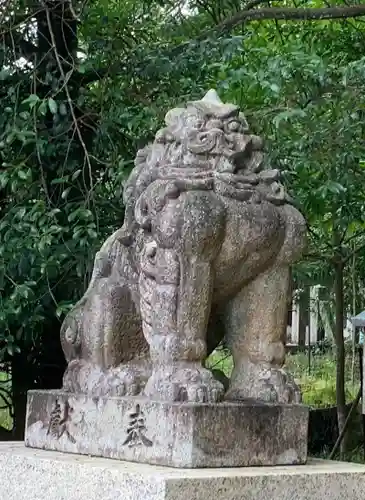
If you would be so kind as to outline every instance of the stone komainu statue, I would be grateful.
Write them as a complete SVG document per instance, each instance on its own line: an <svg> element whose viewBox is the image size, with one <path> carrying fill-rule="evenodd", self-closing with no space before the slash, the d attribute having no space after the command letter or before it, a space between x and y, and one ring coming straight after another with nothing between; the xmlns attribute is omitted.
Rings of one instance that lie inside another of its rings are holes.
<svg viewBox="0 0 365 500"><path fill-rule="evenodd" d="M171 401L217 401L224 397L231 400L251 398L275 402L300 402L300 392L293 380L283 369L290 271L290 266L302 253L305 241L305 220L291 204L279 180L278 171L264 168L261 138L249 134L247 123L236 105L222 103L214 91L209 91L202 100L188 103L186 107L171 110L165 117L166 127L157 133L153 144L138 152L133 170L125 186L124 197L126 212L124 226L108 238L96 256L92 278L86 293L64 320L61 333L62 343L68 365L64 378L64 390L95 395L133 395L141 393L152 399ZM235 367L227 390L203 364L207 356L224 337L232 352Z"/></svg>

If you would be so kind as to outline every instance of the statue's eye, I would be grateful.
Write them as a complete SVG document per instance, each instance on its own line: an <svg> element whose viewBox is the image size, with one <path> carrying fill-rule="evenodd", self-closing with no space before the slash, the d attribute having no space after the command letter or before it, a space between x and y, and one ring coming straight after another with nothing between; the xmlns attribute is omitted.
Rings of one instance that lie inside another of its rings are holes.
<svg viewBox="0 0 365 500"><path fill-rule="evenodd" d="M228 122L226 126L227 129L232 132L236 132L240 130L241 126L241 123L237 120L233 120L229 122Z"/></svg>
<svg viewBox="0 0 365 500"><path fill-rule="evenodd" d="M191 116L187 118L186 124L189 128L190 127L197 129L201 129L203 127L204 123L205 122L201 119L195 116Z"/></svg>
<svg viewBox="0 0 365 500"><path fill-rule="evenodd" d="M207 124L207 128L211 128L222 129L223 127L222 121L217 119L210 119Z"/></svg>

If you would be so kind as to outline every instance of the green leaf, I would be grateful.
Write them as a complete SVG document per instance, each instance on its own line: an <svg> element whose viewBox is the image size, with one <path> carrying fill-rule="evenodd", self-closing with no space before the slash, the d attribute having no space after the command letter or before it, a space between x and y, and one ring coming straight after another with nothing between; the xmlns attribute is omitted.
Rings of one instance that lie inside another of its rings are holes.
<svg viewBox="0 0 365 500"><path fill-rule="evenodd" d="M72 181L74 181L79 176L82 171L83 170L79 169L75 171L72 175Z"/></svg>
<svg viewBox="0 0 365 500"><path fill-rule="evenodd" d="M278 114L274 117L273 122L276 128L280 128L279 127L282 121L286 122L293 118L297 118L300 117L302 118L306 116L306 112L302 109L289 109Z"/></svg>
<svg viewBox="0 0 365 500"><path fill-rule="evenodd" d="M66 176L58 178L52 179L51 184L53 185L58 184L62 184L68 181L69 177L67 174Z"/></svg>
<svg viewBox="0 0 365 500"><path fill-rule="evenodd" d="M17 173L19 178L23 180L27 180L29 176L29 172L28 170L18 169Z"/></svg>
<svg viewBox="0 0 365 500"><path fill-rule="evenodd" d="M38 109L39 113L44 116L46 115L47 111L47 101L45 100L43 100L40 105Z"/></svg>
<svg viewBox="0 0 365 500"><path fill-rule="evenodd" d="M29 104L29 107L32 109L40 100L40 98L35 94L30 94L29 97L22 101L22 104Z"/></svg>
<svg viewBox="0 0 365 500"><path fill-rule="evenodd" d="M65 103L60 103L59 108L59 112L61 116L66 116L67 114L67 105L66 107Z"/></svg>
<svg viewBox="0 0 365 500"><path fill-rule="evenodd" d="M344 186L337 182L331 180L326 183L326 187L328 191L333 193L334 194L339 194L345 192L346 190L344 187Z"/></svg>
<svg viewBox="0 0 365 500"><path fill-rule="evenodd" d="M279 93L280 89L279 85L275 83L270 83L269 87L273 92L278 93Z"/></svg>
<svg viewBox="0 0 365 500"><path fill-rule="evenodd" d="M92 228L88 228L87 231L89 235L92 239L97 239L98 235L96 231Z"/></svg>
<svg viewBox="0 0 365 500"><path fill-rule="evenodd" d="M9 180L9 175L8 173L3 171L4 172L0 172L0 186L1 188L5 188Z"/></svg>
<svg viewBox="0 0 365 500"><path fill-rule="evenodd" d="M7 77L10 76L10 73L8 69L6 69L2 68L0 71L0 81L2 81L6 80Z"/></svg>
<svg viewBox="0 0 365 500"><path fill-rule="evenodd" d="M56 102L53 98L49 98L48 101L48 105L50 110L52 114L56 114L58 110L58 106Z"/></svg>
<svg viewBox="0 0 365 500"><path fill-rule="evenodd" d="M66 188L64 191L63 191L61 195L62 199L66 199L71 189L71 187Z"/></svg>
<svg viewBox="0 0 365 500"><path fill-rule="evenodd" d="M68 220L69 222L73 222L77 217L78 219L79 213L79 209L74 210L76 211L71 212L68 216Z"/></svg>

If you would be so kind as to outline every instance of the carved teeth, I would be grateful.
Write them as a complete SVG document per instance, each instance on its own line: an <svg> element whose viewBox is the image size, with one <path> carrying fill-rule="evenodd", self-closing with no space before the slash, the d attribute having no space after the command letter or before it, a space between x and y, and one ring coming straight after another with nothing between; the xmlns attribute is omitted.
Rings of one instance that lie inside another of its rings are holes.
<svg viewBox="0 0 365 500"><path fill-rule="evenodd" d="M154 257L156 255L157 249L157 243L154 241L147 243L145 247L146 256L150 258Z"/></svg>

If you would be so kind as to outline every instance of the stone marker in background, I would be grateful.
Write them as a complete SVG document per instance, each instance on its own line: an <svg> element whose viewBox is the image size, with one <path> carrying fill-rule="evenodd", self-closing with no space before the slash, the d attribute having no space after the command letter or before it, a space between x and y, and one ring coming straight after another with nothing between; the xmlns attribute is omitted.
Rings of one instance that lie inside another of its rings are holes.
<svg viewBox="0 0 365 500"><path fill-rule="evenodd" d="M279 172L264 166L261 138L249 134L247 124L236 105L222 103L214 91L209 91L203 99L169 111L165 117L166 127L157 133L153 144L138 152L134 168L125 186L124 195L126 213L124 226L108 238L96 256L92 278L86 293L66 318L62 327L61 340L68 363L62 390L29 392L25 445L32 447L179 467L234 467L254 465L301 464L306 463L308 409L300 405L300 391L291 376L283 370L290 266L301 254L305 241L305 223L303 217L291 204L279 179ZM228 390L204 365L207 356L224 337L233 353L234 367Z"/></svg>

